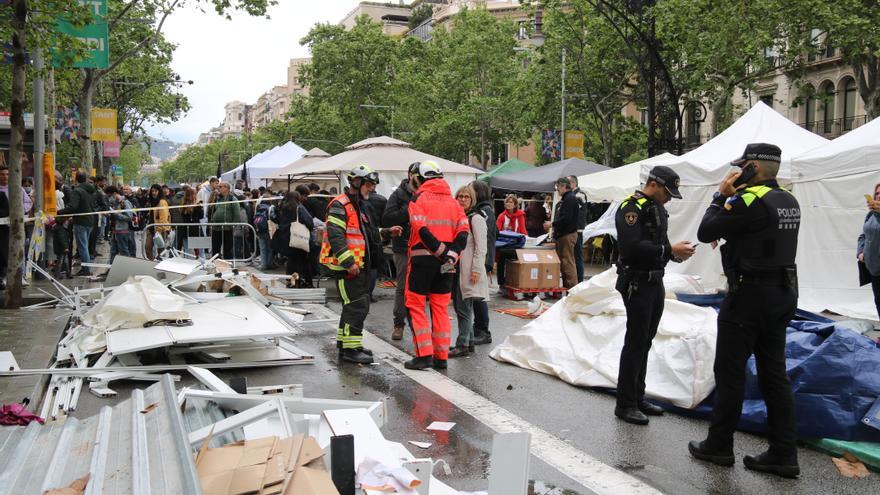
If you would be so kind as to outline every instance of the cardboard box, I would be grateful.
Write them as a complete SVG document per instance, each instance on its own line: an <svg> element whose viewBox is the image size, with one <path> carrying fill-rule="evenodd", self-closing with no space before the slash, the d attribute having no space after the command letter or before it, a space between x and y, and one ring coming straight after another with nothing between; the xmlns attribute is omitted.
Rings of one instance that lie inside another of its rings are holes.
<svg viewBox="0 0 880 495"><path fill-rule="evenodd" d="M561 273L560 262L555 250L545 249L516 249L516 260L511 260L507 262L505 270L505 284L511 287L527 289L547 289L560 287L561 279Z"/></svg>

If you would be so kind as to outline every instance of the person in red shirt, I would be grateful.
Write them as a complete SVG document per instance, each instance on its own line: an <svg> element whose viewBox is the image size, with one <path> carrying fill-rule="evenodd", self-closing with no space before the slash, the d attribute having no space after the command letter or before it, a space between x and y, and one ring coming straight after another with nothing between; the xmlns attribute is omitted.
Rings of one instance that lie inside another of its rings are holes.
<svg viewBox="0 0 880 495"><path fill-rule="evenodd" d="M497 216L496 225L499 231L511 231L527 235L525 212L519 208L519 200L515 195L511 194L506 197L504 202L505 210Z"/></svg>
<svg viewBox="0 0 880 495"><path fill-rule="evenodd" d="M408 211L410 221L409 264L405 293L405 302L414 336L414 349L416 357L404 363L406 369L446 368L450 343L451 326L448 313L459 254L464 250L469 232L469 221L461 206L452 196L450 188L437 164L431 160L420 163L411 180L412 189L416 191L411 200ZM430 304L431 322L427 320L426 303Z"/></svg>

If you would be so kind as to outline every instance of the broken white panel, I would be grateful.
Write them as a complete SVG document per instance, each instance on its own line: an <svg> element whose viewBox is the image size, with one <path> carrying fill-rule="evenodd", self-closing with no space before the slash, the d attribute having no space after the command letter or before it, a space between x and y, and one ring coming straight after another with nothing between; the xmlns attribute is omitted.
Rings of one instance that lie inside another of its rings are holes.
<svg viewBox="0 0 880 495"><path fill-rule="evenodd" d="M219 392L230 393L235 393L237 392L213 373L206 369L194 366L188 366L187 371L194 377L211 390Z"/></svg>
<svg viewBox="0 0 880 495"><path fill-rule="evenodd" d="M12 352L8 351L0 351L0 370L5 371L12 371L21 370Z"/></svg>
<svg viewBox="0 0 880 495"><path fill-rule="evenodd" d="M400 458L389 447L385 438L366 410L360 408L354 409L327 410L322 413L334 436L350 434L354 436L355 452L354 458L356 470L367 456L385 465L393 467L401 467Z"/></svg>
<svg viewBox="0 0 880 495"><path fill-rule="evenodd" d="M513 433L498 433L493 436L493 444L490 459L489 493L493 494L526 495L528 491L528 483L530 471L530 434L526 432L515 432Z"/></svg>
<svg viewBox="0 0 880 495"><path fill-rule="evenodd" d="M195 431L189 433L188 438L190 445L196 445L203 441L209 436L218 435L241 428L248 424L258 421L269 416L276 415L281 418L281 423L288 427L287 431L275 433L282 437L289 437L292 433L289 429L289 422L285 421L287 414L283 402L276 399L277 400L267 400L260 404L256 405L237 414L225 418L213 424L205 426Z"/></svg>
<svg viewBox="0 0 880 495"><path fill-rule="evenodd" d="M154 267L155 270L164 271L184 275L189 275L195 272L202 267L202 263L197 260L192 260L180 257L174 257L162 261Z"/></svg>
<svg viewBox="0 0 880 495"><path fill-rule="evenodd" d="M125 354L147 349L166 347L173 344L185 344L205 342L215 342L289 336L293 336L293 331L264 307L249 297L230 297L223 300L186 304L184 308L192 322L191 326L174 327L126 328L107 333L107 350L114 355Z"/></svg>

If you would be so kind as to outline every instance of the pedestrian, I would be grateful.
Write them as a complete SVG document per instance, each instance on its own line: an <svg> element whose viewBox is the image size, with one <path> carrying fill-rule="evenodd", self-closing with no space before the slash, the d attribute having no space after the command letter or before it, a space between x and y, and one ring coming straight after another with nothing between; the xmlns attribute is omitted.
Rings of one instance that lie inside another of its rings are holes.
<svg viewBox="0 0 880 495"><path fill-rule="evenodd" d="M234 260L233 250L234 244L232 226L227 224L240 222L240 209L232 193L228 182L223 182L218 184L209 201L208 213L211 223L212 253L220 255L221 259Z"/></svg>
<svg viewBox="0 0 880 495"><path fill-rule="evenodd" d="M572 190L570 181L566 176L557 180L555 186L557 193L561 196L561 200L556 206L556 211L551 222L545 222L545 228L552 228L556 251L560 260L563 284L567 290L578 284L575 262L575 247L577 239L577 226L579 211L579 206Z"/></svg>
<svg viewBox="0 0 880 495"><path fill-rule="evenodd" d="M470 231L465 248L460 255L458 275L453 286L453 301L458 323L458 333L455 346L449 350L449 358L466 356L474 351L473 303L477 300L485 300L489 298L488 278L485 271L485 257L487 249L487 220L482 211L476 208L476 194L471 186L465 186L456 191L456 199L468 217Z"/></svg>
<svg viewBox="0 0 880 495"><path fill-rule="evenodd" d="M257 240L260 253L260 266L261 270L268 270L274 268L273 257L274 252L271 243L271 231L269 223L270 219L274 218L274 212L275 208L270 200L272 196L271 192L265 190L260 202L256 205L253 224L257 234Z"/></svg>
<svg viewBox="0 0 880 495"><path fill-rule="evenodd" d="M314 227L312 217L303 204L303 199L297 191L292 191L287 193L279 206L273 209L273 215L272 220L278 225L273 240L272 250L286 256L286 268L284 272L288 275L297 274L297 279L295 287L303 287L312 285L312 271L309 265L309 251L290 246L291 225L296 222L303 224L311 232Z"/></svg>
<svg viewBox="0 0 880 495"><path fill-rule="evenodd" d="M343 304L337 335L337 345L342 361L362 364L373 363L372 352L363 347L362 336L364 321L369 311L370 301L368 293L369 286L370 250L377 248L368 242L373 237L372 230L376 229L366 211L366 200L379 182L378 174L367 165L358 165L347 174L348 185L342 193L331 200L327 208L326 227L323 234L320 262L337 280L337 285ZM399 235L401 228L393 227L391 235Z"/></svg>
<svg viewBox="0 0 880 495"><path fill-rule="evenodd" d="M189 186L185 184L180 188L170 191L170 196L165 196L169 206L170 223L175 224L183 223L182 210L181 206L183 205L184 197ZM187 227L178 225L173 225L170 232L173 237L173 244L175 248L180 251L184 251L184 240L187 236L186 231Z"/></svg>
<svg viewBox="0 0 880 495"><path fill-rule="evenodd" d="M746 376L746 365L751 354L755 356L758 385L767 408L769 450L757 455L746 455L743 460L745 468L791 478L800 473L797 458L795 408L786 367L786 328L796 312L798 284L795 261L801 214L799 203L791 193L780 187L776 179L781 161L781 151L778 146L764 143L747 144L741 158L730 163L742 169L730 173L721 183L703 217L697 233L700 242L713 243L721 239L726 241L721 247L722 264L728 283L728 292L720 306L714 370L716 388L711 422L706 440L689 442L689 451L695 458L726 466L734 465L733 434L741 417Z"/></svg>
<svg viewBox="0 0 880 495"><path fill-rule="evenodd" d="M685 241L670 245L667 234L668 226L668 215L664 205L673 198L681 199L678 175L669 167L657 166L650 171L644 188L625 199L620 205L615 217L619 246L618 275L616 288L622 296L627 317L624 344L620 357L615 415L627 422L642 425L649 424L648 415L662 415L663 409L644 400L646 370L648 355L664 309L665 292L663 278L665 266L670 260L679 262L688 259L696 247Z"/></svg>
<svg viewBox="0 0 880 495"><path fill-rule="evenodd" d="M111 231L110 246L110 263L112 263L117 254L134 258L136 251L136 245L133 231L131 229L131 225L132 219L135 214L132 210L133 206L120 192L116 186L110 185L105 188L104 192L107 198L109 207L112 211L109 216L109 226Z"/></svg>
<svg viewBox="0 0 880 495"><path fill-rule="evenodd" d="M158 184L152 184L146 198L146 206L150 208L148 212L146 221L148 225L153 225L147 229L145 237L144 248L147 259L154 260L159 252L166 246L167 234L170 230L170 213L167 201L164 196L163 187Z"/></svg>
<svg viewBox="0 0 880 495"><path fill-rule="evenodd" d="M73 235L76 242L77 251L80 257L81 263L91 263L91 258L89 248L89 238L95 222L93 211L93 197L95 193L95 187L88 181L88 177L84 171L77 171L75 178L77 185L72 189L69 199L65 198L66 207L58 212L58 216L73 214ZM89 266L82 266L76 276L90 276L91 272Z"/></svg>
<svg viewBox="0 0 880 495"><path fill-rule="evenodd" d="M202 206L197 203L197 191L193 188L188 186L183 189L184 194L181 201L180 216L180 222L186 224L199 224L204 215ZM197 225L188 225L179 229L178 233L180 249L186 252L194 254L195 257L200 258L203 253L198 248L190 249L190 237L199 237L201 227Z"/></svg>
<svg viewBox="0 0 880 495"><path fill-rule="evenodd" d="M537 194L530 202L525 210L527 234L531 237L538 237L542 235L547 231L544 228L544 223L550 219L543 205L544 197L542 194Z"/></svg>
<svg viewBox="0 0 880 495"><path fill-rule="evenodd" d="M197 198L198 202L204 206L204 210L205 218L208 219L208 210L207 206L211 203L211 198L213 194L217 189L219 184L219 181L217 177L210 177L208 181L201 186L198 192Z"/></svg>
<svg viewBox="0 0 880 495"><path fill-rule="evenodd" d="M391 336L392 340L402 340L404 328L408 315L404 299L409 259L408 254L408 241L410 237L410 229L408 208L414 191L411 185L413 179L418 172L419 162L414 162L408 166L407 176L393 192L388 199L382 218L382 226L387 227L399 226L403 229L401 236L392 239L392 248L393 258L396 274L396 282L393 315L393 328Z"/></svg>
<svg viewBox="0 0 880 495"><path fill-rule="evenodd" d="M858 238L857 249L857 258L859 263L863 265L869 274L876 308L880 317L880 182L874 186L873 200L867 200L868 212L864 221L862 232Z"/></svg>
<svg viewBox="0 0 880 495"><path fill-rule="evenodd" d="M97 249L98 242L105 243L104 231L107 225L107 216L99 213L95 218L92 230L89 237L89 249L91 260L103 255ZM106 178L102 176L97 176L89 179L94 188L94 192L92 196L92 208L94 212L105 212L109 210L106 196L103 189L106 185Z"/></svg>
<svg viewBox="0 0 880 495"><path fill-rule="evenodd" d="M478 345L488 344L492 342L491 333L489 329L490 319L488 304L488 299L474 301L474 333L473 344ZM492 194L490 186L483 181L476 180L470 183L476 194L477 203L476 208L482 211L485 218L490 219L495 217L492 201ZM495 244L498 232L493 222L487 220L487 251L485 265L487 277L492 273L496 255Z"/></svg>
<svg viewBox="0 0 880 495"><path fill-rule="evenodd" d="M406 369L446 368L449 348L451 327L447 313L459 255L466 245L469 230L467 216L454 198L439 166L433 160L420 163L413 185L416 191L408 207L411 230L409 245L410 263L405 296L406 305L409 312L414 338L414 358L404 363ZM430 305L432 322L428 321L425 309L426 303Z"/></svg>
<svg viewBox="0 0 880 495"><path fill-rule="evenodd" d="M316 229L313 233L309 254L309 267L312 273L316 275L320 266L319 259L321 244L321 237L324 225L322 220L326 218L327 212L328 201L320 195L326 194L326 191L321 191L317 183L311 183L306 186L302 185L297 187L301 195L305 194L305 204L306 208L313 217L316 225Z"/></svg>
<svg viewBox="0 0 880 495"><path fill-rule="evenodd" d="M505 197L504 204L504 210L498 216L496 222L496 226L499 231L513 231L527 236L525 212L519 208L519 199L515 194L510 194Z"/></svg>
<svg viewBox="0 0 880 495"><path fill-rule="evenodd" d="M377 249L371 251L371 255L372 259L370 264L371 268L370 278L369 295L371 302L377 302L374 292L380 269L383 273L387 272L387 261L384 254L384 247L380 239L374 239L373 242L377 245ZM387 204L387 198L374 190L370 194L367 203L368 208L367 211L371 219L371 224L377 226L381 225L382 216Z"/></svg>
<svg viewBox="0 0 880 495"><path fill-rule="evenodd" d="M587 195L578 187L578 177L573 175L568 177L572 187L572 192L579 206L577 221L577 238L574 249L574 259L578 283L582 282L584 278L583 236L583 232L588 222L589 214L589 205Z"/></svg>

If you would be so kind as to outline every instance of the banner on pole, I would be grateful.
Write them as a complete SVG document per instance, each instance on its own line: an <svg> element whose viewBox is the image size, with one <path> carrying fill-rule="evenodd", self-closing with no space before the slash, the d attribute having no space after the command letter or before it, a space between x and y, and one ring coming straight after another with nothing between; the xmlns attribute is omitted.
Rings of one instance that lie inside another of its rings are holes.
<svg viewBox="0 0 880 495"><path fill-rule="evenodd" d="M564 158L577 158L584 159L584 131L566 131L565 142L565 147Z"/></svg>
<svg viewBox="0 0 880 495"><path fill-rule="evenodd" d="M560 131L553 129L547 129L542 131L541 152L541 156L544 158L556 161L561 159L561 154Z"/></svg>
<svg viewBox="0 0 880 495"><path fill-rule="evenodd" d="M117 141L117 109L93 108L91 114L91 141Z"/></svg>
<svg viewBox="0 0 880 495"><path fill-rule="evenodd" d="M52 153L47 151L43 155L42 171L43 175L43 211L48 215L53 216L57 214L56 201L54 156Z"/></svg>
<svg viewBox="0 0 880 495"><path fill-rule="evenodd" d="M105 141L103 144L103 157L120 157L120 143L119 139L112 141Z"/></svg>
<svg viewBox="0 0 880 495"><path fill-rule="evenodd" d="M80 117L78 108L75 104L73 107L63 107L59 106L56 110L55 119L55 136L56 142L71 141L75 141L79 135L80 129Z"/></svg>
<svg viewBox="0 0 880 495"><path fill-rule="evenodd" d="M86 57L70 62L73 54L61 52L53 53L53 65L58 66L72 65L78 68L98 68L105 69L109 67L109 32L107 20L107 0L90 0L86 2L80 0L80 4L88 4L93 18L93 22L78 28L62 17L56 18L56 27L59 32L77 38L86 45L87 52Z"/></svg>

